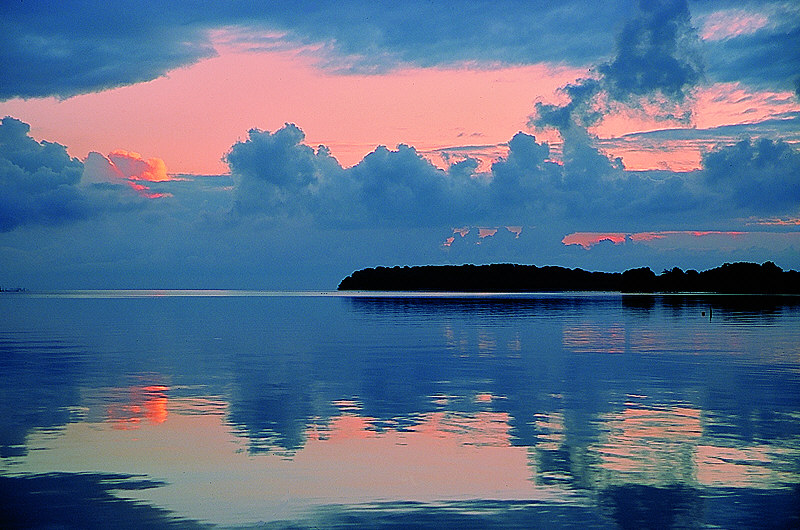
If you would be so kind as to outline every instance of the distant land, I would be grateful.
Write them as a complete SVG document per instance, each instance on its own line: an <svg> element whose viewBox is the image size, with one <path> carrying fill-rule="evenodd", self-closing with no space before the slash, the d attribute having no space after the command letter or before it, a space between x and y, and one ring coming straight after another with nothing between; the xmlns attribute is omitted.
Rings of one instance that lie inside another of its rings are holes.
<svg viewBox="0 0 800 530"><path fill-rule="evenodd" d="M596 272L552 266L539 267L532 265L502 264L480 265L404 266L367 268L354 272L339 283L338 290L387 291L495 292L538 292L593 291L658 293L678 292L687 293L774 294L800 294L800 272L792 270L785 271L770 261L761 264L744 262L726 263L719 267L700 272L693 270L684 271L677 267L657 275L648 267L631 269L621 273Z"/></svg>

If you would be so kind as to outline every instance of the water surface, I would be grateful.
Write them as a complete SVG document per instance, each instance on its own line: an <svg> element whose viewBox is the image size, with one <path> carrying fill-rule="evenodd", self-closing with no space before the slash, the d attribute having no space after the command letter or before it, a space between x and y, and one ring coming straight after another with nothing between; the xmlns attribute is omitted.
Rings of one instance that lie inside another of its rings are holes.
<svg viewBox="0 0 800 530"><path fill-rule="evenodd" d="M412 524L434 527L791 527L800 524L800 309L797 298L594 294L465 295L350 293L280 293L237 291L78 291L62 293L0 293L0 495L6 526L88 525L119 521L140 526L403 527Z"/></svg>

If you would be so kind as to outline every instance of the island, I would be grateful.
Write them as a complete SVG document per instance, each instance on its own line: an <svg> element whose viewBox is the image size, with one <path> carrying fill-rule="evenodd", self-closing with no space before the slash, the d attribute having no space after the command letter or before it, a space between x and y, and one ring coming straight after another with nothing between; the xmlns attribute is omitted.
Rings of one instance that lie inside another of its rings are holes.
<svg viewBox="0 0 800 530"><path fill-rule="evenodd" d="M683 270L676 267L657 275L648 267L636 268L620 272L592 272L576 268L511 264L467 265L439 265L378 267L359 270L342 280L338 287L339 291L406 291L451 292L542 292L587 291L658 293L680 292L685 293L786 294L800 294L800 272L789 270L785 271L769 261L762 264L745 262L727 263L707 271Z"/></svg>

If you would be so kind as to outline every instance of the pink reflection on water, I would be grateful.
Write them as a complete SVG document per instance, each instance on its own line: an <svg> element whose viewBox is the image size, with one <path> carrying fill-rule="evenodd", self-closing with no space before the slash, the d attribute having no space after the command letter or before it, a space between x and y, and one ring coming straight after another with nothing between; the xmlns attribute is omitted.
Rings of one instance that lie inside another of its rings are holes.
<svg viewBox="0 0 800 530"><path fill-rule="evenodd" d="M550 451L558 450L566 440L565 420L563 412L539 413L535 415L534 425L537 431L537 439L536 448L541 450Z"/></svg>
<svg viewBox="0 0 800 530"><path fill-rule="evenodd" d="M345 414L331 419L327 426L323 430L313 425L307 432L307 439L310 441L316 441L325 440L334 442L343 440L372 438L378 436L373 424L375 418L364 417L351 414Z"/></svg>
<svg viewBox="0 0 800 530"><path fill-rule="evenodd" d="M330 419L323 428L309 427L306 445L292 457L293 466L300 470L312 469L317 485L335 483L337 496L349 498L423 500L461 498L541 498L543 494L531 480L527 448L511 446L510 416L507 412L480 411L472 413L449 411L440 411L418 415L413 426L393 427L391 421L382 421L379 428L375 419L349 412ZM479 403L487 403L488 393L476 394ZM435 396L439 402L449 401L447 396Z"/></svg>
<svg viewBox="0 0 800 530"><path fill-rule="evenodd" d="M404 439L408 442L407 438L424 439L449 439L462 446L481 446L510 447L511 443L509 422L510 416L505 412L480 411L472 414L448 411L449 412L432 412L421 415L413 426L402 429L383 426L379 429L376 425L376 419L349 412L332 418L323 426L313 425L308 428L306 435L309 442L321 442L340 443L344 441L381 438L386 439ZM479 393L474 396L475 403L488 404L497 398L489 393ZM446 402L446 398L436 398L442 402Z"/></svg>
<svg viewBox="0 0 800 530"><path fill-rule="evenodd" d="M701 411L687 406L673 406L653 408L644 408L630 401L623 410L602 415L604 433L591 449L598 454L605 482L628 482L665 485L677 482L690 483L694 477L692 458L695 446L702 436Z"/></svg>
<svg viewBox="0 0 800 530"><path fill-rule="evenodd" d="M128 389L128 403L113 403L107 407L106 412L108 420L112 425L114 429L125 430L130 430L139 428L143 421L153 425L164 423L168 417L168 399L165 393L170 389L162 385L150 385L146 386L133 386Z"/></svg>
<svg viewBox="0 0 800 530"><path fill-rule="evenodd" d="M706 486L720 486L750 488L770 488L780 482L792 482L791 474L774 469L771 465L781 450L777 448L764 445L756 445L744 447L729 447L701 444L696 447L694 458L694 464L697 469L697 481Z"/></svg>
<svg viewBox="0 0 800 530"><path fill-rule="evenodd" d="M600 325L588 322L577 325L565 327L563 331L562 343L567 348L580 353L588 352L619 353L624 353L626 346L626 332L623 324Z"/></svg>
<svg viewBox="0 0 800 530"><path fill-rule="evenodd" d="M644 396L629 396L630 400L622 410L602 415L603 433L597 443L589 449L599 457L600 479L602 483L631 483L657 485L667 485L676 483L697 484L714 487L773 488L780 484L789 484L794 480L786 465L795 456L797 451L780 445L746 444L729 445L731 440L717 440L706 435L705 428L710 421L698 408L680 405L664 406L644 406L639 402Z"/></svg>

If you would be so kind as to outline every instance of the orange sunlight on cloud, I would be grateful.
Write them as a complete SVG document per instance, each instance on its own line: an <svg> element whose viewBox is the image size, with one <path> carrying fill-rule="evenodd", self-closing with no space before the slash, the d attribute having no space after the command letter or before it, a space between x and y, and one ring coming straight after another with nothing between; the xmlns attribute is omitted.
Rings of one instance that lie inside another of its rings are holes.
<svg viewBox="0 0 800 530"><path fill-rule="evenodd" d="M115 149L107 156L126 178L156 182L171 180L167 174L165 162L159 158L150 158L146 160L138 153L119 149Z"/></svg>

